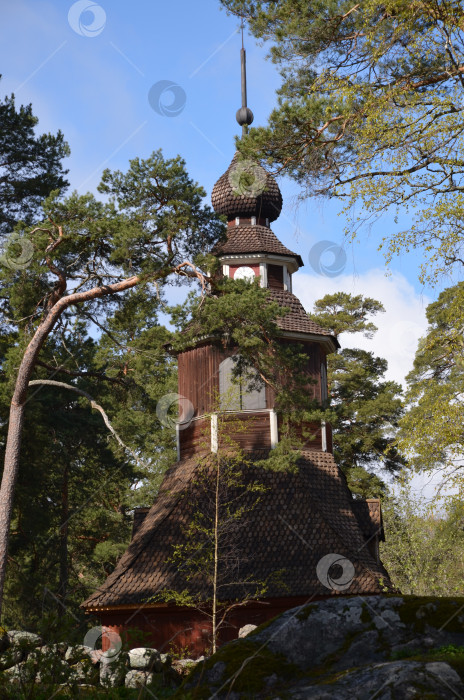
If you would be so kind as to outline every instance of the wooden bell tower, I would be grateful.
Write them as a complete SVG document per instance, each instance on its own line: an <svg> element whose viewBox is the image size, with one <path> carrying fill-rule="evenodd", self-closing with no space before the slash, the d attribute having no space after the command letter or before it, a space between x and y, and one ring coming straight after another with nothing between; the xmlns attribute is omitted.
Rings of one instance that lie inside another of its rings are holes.
<svg viewBox="0 0 464 700"><path fill-rule="evenodd" d="M103 625L124 636L134 627L143 630L152 645L161 651L188 646L193 655L202 654L210 645L210 631L204 615L199 609L162 601L165 591L181 592L196 586L194 593L206 600L211 591L200 576L192 583L182 566L178 567L172 560L173 548L186 542L188 522L194 517L197 475L202 466L218 463L218 411L247 424L232 437L248 454L241 468L245 479L257 478L265 488L256 508L251 509L240 537L241 573L245 580L269 581L265 596L234 609L221 633L221 641L237 638L238 629L246 623L260 624L287 609L333 595L379 595L393 588L379 558L378 541L384 539L380 503L377 499L362 501L353 499L345 478L333 458L331 426L316 423L299 426L301 433L313 435L300 450L296 471L274 471L261 465L278 443L281 429L272 390L265 386L251 389L247 380L231 383L235 347L227 348L206 337L178 355L178 392L191 404L193 413L176 425L177 461L167 470L152 508L144 508L135 516L132 540L113 572L82 605L87 612L98 615ZM300 256L282 245L269 226L281 213L282 197L275 179L258 164L242 159L236 153L230 165L214 186L212 197L213 208L228 219L227 240L215 249L224 276L234 279L259 280L271 299L290 311L278 321L281 343L297 343L305 348L311 397L322 403L327 397L327 355L338 349L337 339L310 319L292 290L292 277L303 264ZM242 105L236 116L244 134L254 118L246 102L245 53L242 47ZM226 588L222 594L226 602L237 594ZM333 562L343 569L343 576L329 568Z"/></svg>
<svg viewBox="0 0 464 700"><path fill-rule="evenodd" d="M300 302L292 292L292 276L303 264L301 257L284 246L271 230L270 223L279 216L282 206L282 196L275 179L259 165L243 160L236 154L227 170L213 187L212 202L215 211L228 218L227 240L214 251L220 262L223 275L232 279L252 280L259 277L261 287L268 288L270 300L290 309L289 313L278 321L282 342L297 343L304 348L308 358L307 372L311 382L308 388L313 394L313 398L323 403L327 398L327 355L338 348L338 341L327 331L310 320ZM235 384L237 395L227 406L227 397L230 393L234 349L225 350L211 341L205 340L178 355L179 394L187 398L195 410L187 424L179 423L177 433L178 460L193 456L196 452L204 450L205 434L209 432L211 451L217 450L217 424L214 411L219 402L220 410L248 420L248 428L234 436L242 449L253 451L274 448L279 440L279 423L275 408L275 398L271 389L263 386L261 390L247 391L247 382ZM332 437L330 424L300 426L300 433L310 433L312 437L306 440L306 448L332 453Z"/></svg>

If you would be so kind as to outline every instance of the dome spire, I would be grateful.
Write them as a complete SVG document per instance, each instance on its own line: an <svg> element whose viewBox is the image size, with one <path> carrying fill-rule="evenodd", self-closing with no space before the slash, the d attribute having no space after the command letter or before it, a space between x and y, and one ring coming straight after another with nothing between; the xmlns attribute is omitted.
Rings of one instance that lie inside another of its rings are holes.
<svg viewBox="0 0 464 700"><path fill-rule="evenodd" d="M246 66L246 52L244 48L244 41L243 37L244 27L244 21L242 16L241 24L242 46L240 54L241 58L241 93L242 105L236 114L237 123L242 126L242 137L246 135L248 131L248 126L253 122L254 116L251 110L247 106Z"/></svg>

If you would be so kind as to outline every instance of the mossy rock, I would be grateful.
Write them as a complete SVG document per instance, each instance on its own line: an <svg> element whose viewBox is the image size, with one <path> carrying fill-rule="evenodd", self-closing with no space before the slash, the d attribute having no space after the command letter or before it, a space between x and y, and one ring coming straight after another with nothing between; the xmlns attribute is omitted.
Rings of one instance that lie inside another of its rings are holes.
<svg viewBox="0 0 464 700"><path fill-rule="evenodd" d="M316 611L318 607L316 603L311 603L307 605L303 607L303 608L296 616L299 621L304 621L308 619L312 613Z"/></svg>
<svg viewBox="0 0 464 700"><path fill-rule="evenodd" d="M404 603L396 608L402 622L413 627L417 630L423 632L428 627L432 627L438 630L444 629L446 632L459 633L464 634L464 597L458 597L454 598L446 597L441 598L435 597L402 596Z"/></svg>
<svg viewBox="0 0 464 700"><path fill-rule="evenodd" d="M173 697L177 699L190 698L197 700L210 697L213 687L219 688L224 684L224 696L228 690L254 697L260 693L266 691L270 680L277 676L277 682L271 686L274 694L291 679L301 677L301 672L296 665L290 663L281 655L272 652L264 646L253 641L248 637L242 640L231 642L225 645L214 655L197 666Z"/></svg>
<svg viewBox="0 0 464 700"><path fill-rule="evenodd" d="M352 681L366 679L369 687L382 678L395 688L396 681L387 674L399 672L407 683L430 683L438 687L440 673L447 674L460 687L464 669L464 654L459 651L460 646L464 647L464 599L382 595L362 598L355 596L334 598L310 603L306 606L287 611L265 625L259 627L247 637L227 644L209 659L198 665L184 682L175 697L200 700L217 693L217 697L250 698L286 697L301 690L312 698L318 687L334 686L341 689L345 695L353 690ZM439 645L449 645L438 656L434 656ZM396 647L399 652L395 659L391 653ZM441 697L434 689L431 696ZM414 668L420 675L415 679Z"/></svg>

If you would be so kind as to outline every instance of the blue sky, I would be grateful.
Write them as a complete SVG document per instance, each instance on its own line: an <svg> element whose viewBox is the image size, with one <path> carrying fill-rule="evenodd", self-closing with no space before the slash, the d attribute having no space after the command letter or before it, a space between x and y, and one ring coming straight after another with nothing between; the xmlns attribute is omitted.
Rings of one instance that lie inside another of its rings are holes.
<svg viewBox="0 0 464 700"><path fill-rule="evenodd" d="M237 20L221 10L217 0L159 2L112 0L71 2L63 0L11 0L0 7L0 70L3 76L0 86L2 94L16 93L18 103L32 103L42 132L62 130L72 150L68 161L70 185L82 192L96 190L103 168L126 169L130 157L146 157L155 149L162 148L166 156L183 155L191 175L204 186L209 198L214 183L227 167L234 153L234 137L239 131L234 115L240 104L240 39ZM314 272L308 260L313 245L324 239L343 246L344 221L336 204L311 200L296 205L297 185L283 180L284 209L273 229L286 245L300 254L306 265L295 279L295 290L307 308L326 292L341 289L378 297L388 310L379 321L379 335L374 341L346 338L347 343L361 343L390 360L390 376L401 381L412 364L416 341L425 328L425 306L436 292L421 288L417 280L417 259L406 255L393 262L390 277L385 277L384 261L377 249L381 237L396 225L387 216L355 243L346 247L346 265L335 278ZM251 36L246 36L249 105L255 114L255 124L264 124L275 102L275 90L279 83L278 71L266 57L266 47L258 46ZM169 107L174 95L167 90L149 104L149 93L157 90L161 80L178 85L179 108L175 117L161 113ZM326 265L333 259L327 254Z"/></svg>

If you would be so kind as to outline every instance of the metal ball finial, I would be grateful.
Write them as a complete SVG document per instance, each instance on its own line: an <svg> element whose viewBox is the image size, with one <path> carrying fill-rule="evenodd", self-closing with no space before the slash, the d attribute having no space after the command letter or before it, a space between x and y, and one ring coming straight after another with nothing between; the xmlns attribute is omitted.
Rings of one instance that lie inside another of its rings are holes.
<svg viewBox="0 0 464 700"><path fill-rule="evenodd" d="M242 107L236 111L236 120L240 126L249 125L253 122L254 118L253 112L247 107Z"/></svg>

